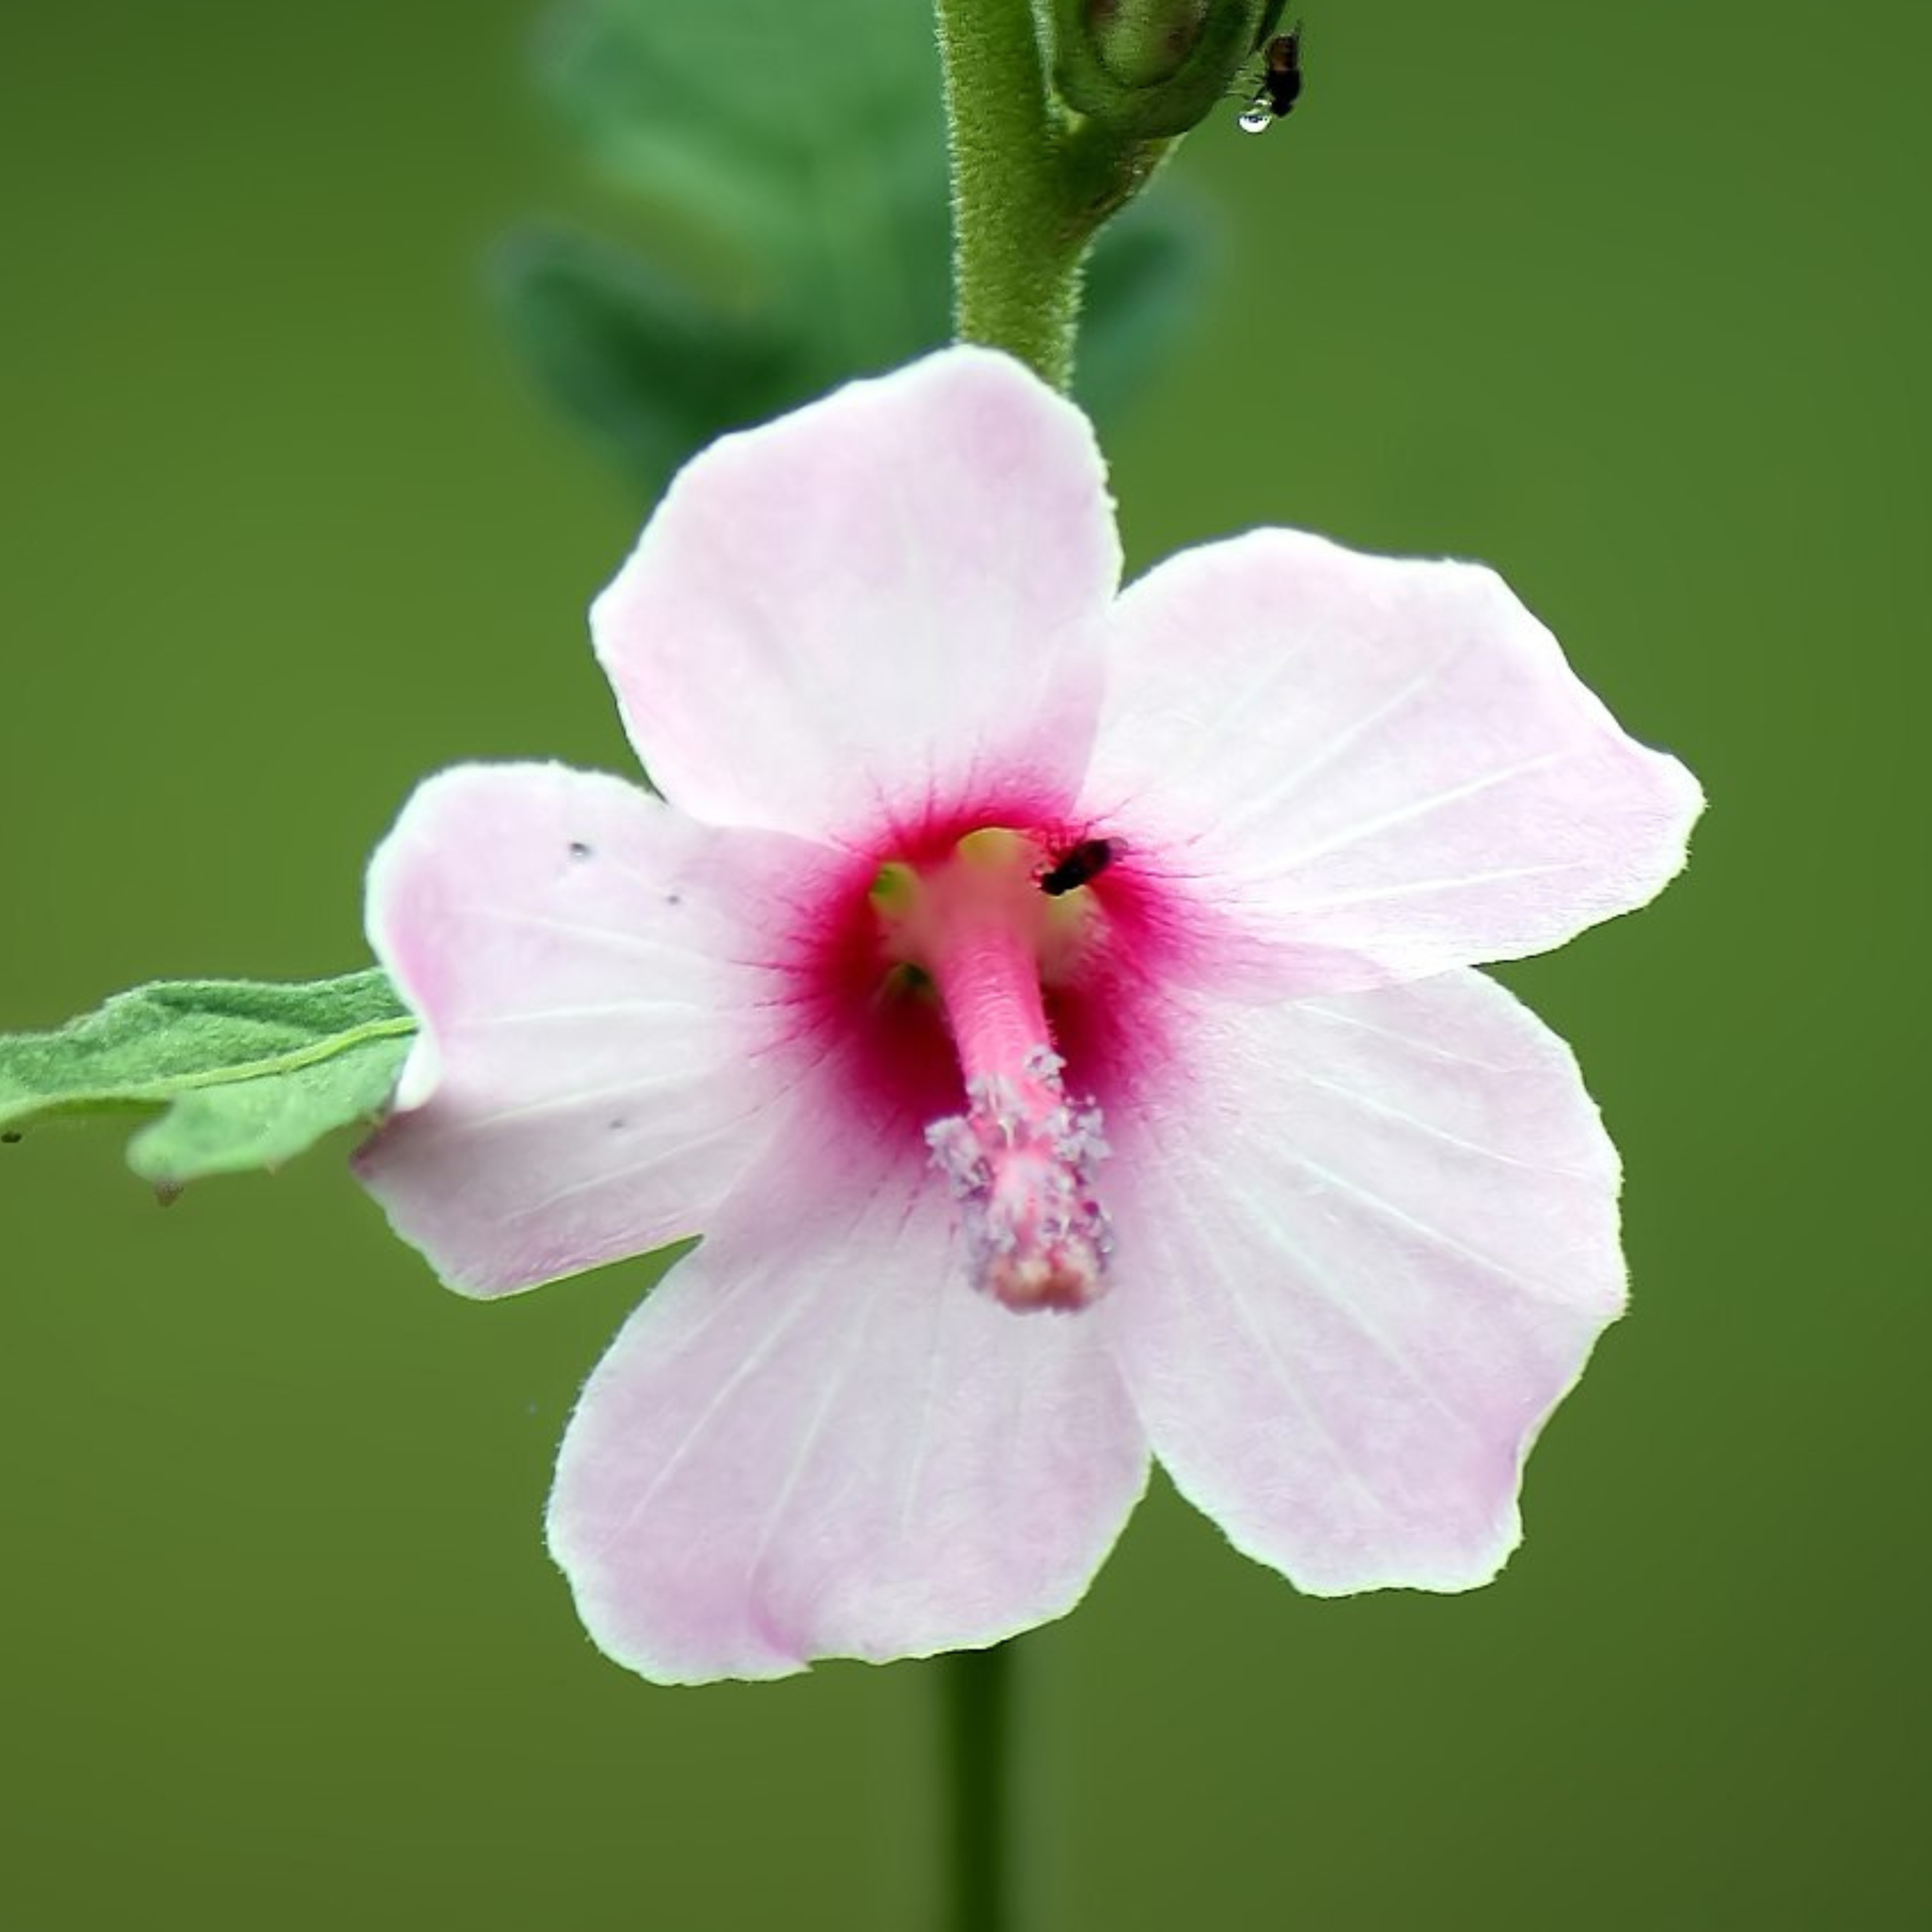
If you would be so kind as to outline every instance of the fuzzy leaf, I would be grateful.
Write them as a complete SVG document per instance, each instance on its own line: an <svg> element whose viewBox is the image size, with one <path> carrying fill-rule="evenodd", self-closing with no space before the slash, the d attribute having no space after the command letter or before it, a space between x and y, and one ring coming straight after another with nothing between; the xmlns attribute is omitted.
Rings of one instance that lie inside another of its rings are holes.
<svg viewBox="0 0 1932 1932"><path fill-rule="evenodd" d="M162 1108L165 1114L136 1136L128 1151L130 1165L145 1178L170 1189L204 1175L280 1165L336 1128L377 1117L394 1085L416 1024L382 971L376 968L307 985L220 980L154 983L112 997L98 1010L50 1032L0 1036L0 1126L44 1114Z"/></svg>
<svg viewBox="0 0 1932 1932"><path fill-rule="evenodd" d="M501 321L544 394L653 496L684 460L722 433L784 413L853 377L905 364L949 339L950 214L937 51L926 0L740 0L730 8L664 7L659 0L570 0L549 16L537 52L542 84L593 161L640 208L646 255L560 227L532 224L507 238L494 260L493 284ZM1204 275L1198 213L1164 185L1102 232L1090 266L1076 395L1102 422L1135 392L1190 308Z"/></svg>
<svg viewBox="0 0 1932 1932"><path fill-rule="evenodd" d="M949 217L936 46L924 0L825 0L804 14L788 0L742 0L729 9L666 8L653 0L573 0L551 16L538 53L542 82L593 160L640 207L647 256L554 227L530 226L499 250L494 279L500 315L542 389L653 495L679 465L721 433L780 414L856 375L895 366L945 340L948 326Z"/></svg>
<svg viewBox="0 0 1932 1932"><path fill-rule="evenodd" d="M1101 230L1088 268L1073 386L1076 399L1103 427L1124 410L1195 311L1215 252L1210 209L1168 184L1160 184Z"/></svg>
<svg viewBox="0 0 1932 1932"><path fill-rule="evenodd" d="M694 289L646 261L591 236L558 226L532 224L506 237L493 260L492 287L502 324L554 406L606 450L652 495L692 453L728 430L790 406L800 392L795 348L763 328L722 315Z"/></svg>
<svg viewBox="0 0 1932 1932"><path fill-rule="evenodd" d="M682 232L734 252L741 274L817 283L843 296L841 306L936 290L943 322L946 240L943 126L938 50L927 0L744 0L719 7L666 7L661 0L571 0L550 15L538 48L538 74L553 101L604 172ZM866 286L878 269L893 270L884 292Z"/></svg>

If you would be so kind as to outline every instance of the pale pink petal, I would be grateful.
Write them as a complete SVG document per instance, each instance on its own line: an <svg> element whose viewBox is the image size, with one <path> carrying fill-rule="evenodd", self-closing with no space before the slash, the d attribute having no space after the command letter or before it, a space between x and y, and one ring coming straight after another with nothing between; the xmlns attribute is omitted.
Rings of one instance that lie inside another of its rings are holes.
<svg viewBox="0 0 1932 1932"><path fill-rule="evenodd" d="M1702 794L1680 764L1631 740L1569 668L1556 640L1490 570L1475 565L1365 556L1313 536L1271 530L1181 554L1127 590L1118 607L1102 733L1080 813L1162 878L1178 956L1222 986L1288 993L1361 988L1538 952L1646 902L1680 868Z"/></svg>
<svg viewBox="0 0 1932 1932"><path fill-rule="evenodd" d="M587 1628L608 1654L659 1682L781 1676L828 1657L880 1660L983 1646L1064 1613L1083 1594L1145 1484L1145 1444L1099 1329L1084 1319L1016 1315L969 1288L943 1192L917 1144L881 1156L856 1119L798 1149L800 1175L776 1162L726 1209L707 1240L638 1309L591 1378L563 1442L548 1532ZM872 1191L854 1193L868 1165Z"/></svg>
<svg viewBox="0 0 1932 1932"><path fill-rule="evenodd" d="M831 890L832 855L777 834L718 831L693 824L632 784L555 765L458 767L423 784L371 863L367 915L371 942L424 1027L401 1082L398 1113L358 1156L358 1170L402 1236L423 1250L449 1286L475 1294L498 1294L649 1250L703 1229L709 1212L777 1126L774 1106L818 1050L790 996L789 941L810 924L800 904Z"/></svg>
<svg viewBox="0 0 1932 1932"><path fill-rule="evenodd" d="M838 392L771 424L723 439L695 458L673 484L628 561L592 610L592 633L634 741L655 782L680 808L712 822L770 826L847 842L905 837L973 811L995 822L1036 821L1064 812L1085 764L1100 700L1100 626L1118 580L1119 554L1103 468L1087 419L1016 363L986 350L958 348Z"/></svg>
<svg viewBox="0 0 1932 1932"><path fill-rule="evenodd" d="M1183 1492L1219 1523L1237 1546L1319 1595L1392 1586L1459 1591L1491 1579L1520 1538L1517 1496L1522 1458L1624 1298L1616 1209L1618 1162L1565 1046L1504 990L1480 974L1461 971L1422 983L1277 1007L1208 1006L1168 1016L1198 1096L1174 1091L1172 1069L1154 1078L1138 1107L1109 1116L1117 1156L1115 1288L1102 1307L1156 1454Z"/></svg>

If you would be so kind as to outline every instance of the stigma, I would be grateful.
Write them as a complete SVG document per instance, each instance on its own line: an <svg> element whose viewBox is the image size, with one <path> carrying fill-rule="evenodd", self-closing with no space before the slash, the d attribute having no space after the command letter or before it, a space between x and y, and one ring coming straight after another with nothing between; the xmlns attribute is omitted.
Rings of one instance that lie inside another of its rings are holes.
<svg viewBox="0 0 1932 1932"><path fill-rule="evenodd" d="M1070 1096L1047 1020L1042 988L1072 972L1100 915L1087 890L1042 893L1040 843L1025 833L990 827L968 835L937 863L886 866L872 892L887 957L895 968L914 967L937 994L963 1081L964 1112L928 1124L926 1142L956 1204L972 1284L1013 1310L1078 1310L1104 1293L1112 1234L1094 1187L1095 1169L1108 1153L1099 1108Z"/></svg>

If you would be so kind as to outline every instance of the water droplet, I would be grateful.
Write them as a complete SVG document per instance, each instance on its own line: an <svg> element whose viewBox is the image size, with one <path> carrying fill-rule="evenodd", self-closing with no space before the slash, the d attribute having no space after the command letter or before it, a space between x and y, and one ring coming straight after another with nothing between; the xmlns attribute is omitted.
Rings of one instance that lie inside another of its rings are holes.
<svg viewBox="0 0 1932 1932"><path fill-rule="evenodd" d="M1265 92L1256 94L1238 118L1238 125L1243 131L1252 134L1260 134L1267 132L1276 118Z"/></svg>

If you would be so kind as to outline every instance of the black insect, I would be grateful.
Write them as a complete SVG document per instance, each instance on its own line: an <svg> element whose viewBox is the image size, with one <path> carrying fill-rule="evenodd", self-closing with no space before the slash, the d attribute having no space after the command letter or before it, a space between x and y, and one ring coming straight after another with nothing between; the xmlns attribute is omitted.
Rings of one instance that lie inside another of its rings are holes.
<svg viewBox="0 0 1932 1932"><path fill-rule="evenodd" d="M1289 32L1270 38L1262 50L1262 67L1256 91L1238 120L1242 129L1250 133L1261 133L1292 112L1303 91L1304 77L1300 58L1303 30L1299 22Z"/></svg>
<svg viewBox="0 0 1932 1932"><path fill-rule="evenodd" d="M1113 842L1103 838L1082 840L1064 853L1039 879L1040 890L1047 896L1060 896L1086 884L1106 868L1114 858Z"/></svg>

